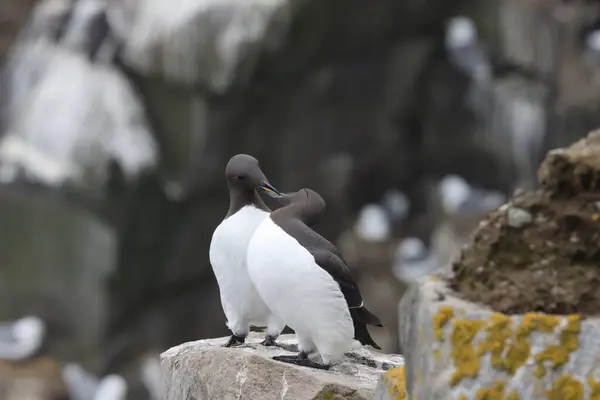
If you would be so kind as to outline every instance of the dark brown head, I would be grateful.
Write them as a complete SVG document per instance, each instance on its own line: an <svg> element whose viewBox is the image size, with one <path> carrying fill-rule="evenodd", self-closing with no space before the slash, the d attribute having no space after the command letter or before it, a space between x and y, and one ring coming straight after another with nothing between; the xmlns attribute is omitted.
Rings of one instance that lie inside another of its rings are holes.
<svg viewBox="0 0 600 400"><path fill-rule="evenodd" d="M277 197L282 194L269 183L265 175L261 169L258 160L249 155L243 154L238 154L231 158L226 167L226 178L230 189L245 192L251 192L255 190L259 190L273 197Z"/></svg>
<svg viewBox="0 0 600 400"><path fill-rule="evenodd" d="M296 192L284 194L282 194L275 198L283 206L274 212L274 217L279 218L298 218L308 225L314 225L324 213L326 209L326 204L323 198L316 192L310 189L304 188Z"/></svg>
<svg viewBox="0 0 600 400"><path fill-rule="evenodd" d="M231 158L226 167L226 177L230 195L230 206L226 218L234 214L239 210L247 205L252 204L258 208L268 212L270 211L256 191L261 191L272 197L276 198L282 194L270 184L260 167L258 162L254 157L244 154L238 154Z"/></svg>

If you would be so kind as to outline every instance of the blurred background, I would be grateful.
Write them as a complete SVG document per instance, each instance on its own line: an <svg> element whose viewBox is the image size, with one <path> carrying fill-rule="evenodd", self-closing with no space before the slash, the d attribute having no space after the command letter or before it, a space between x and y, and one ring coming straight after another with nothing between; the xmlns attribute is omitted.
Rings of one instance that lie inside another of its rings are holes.
<svg viewBox="0 0 600 400"><path fill-rule="evenodd" d="M316 230L338 245L353 270L369 308L381 317L386 328L371 328L374 339L388 352L398 352L397 305L408 283L426 272L449 273L448 264L485 213L503 203L515 190L535 187L536 168L548 149L569 144L600 124L600 4L590 0L188 0L1 0L0 11L0 322L0 399L144 400L156 398L157 354L180 342L228 335L216 282L207 258L211 234L228 210L228 196L223 170L230 157L242 151L258 158L271 183L284 192L310 186L326 199L329 211Z"/></svg>

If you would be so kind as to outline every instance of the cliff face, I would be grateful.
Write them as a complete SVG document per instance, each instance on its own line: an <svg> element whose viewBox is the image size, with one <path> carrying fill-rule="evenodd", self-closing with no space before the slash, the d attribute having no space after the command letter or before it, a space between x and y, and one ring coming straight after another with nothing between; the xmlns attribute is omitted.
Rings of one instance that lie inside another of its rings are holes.
<svg viewBox="0 0 600 400"><path fill-rule="evenodd" d="M517 179L532 181L518 162L543 155L545 149L583 135L598 123L597 68L586 59L576 36L598 13L597 7L583 2L531 1L474 2L325 0L154 1L46 0L31 18L27 32L10 53L3 81L2 122L4 138L0 145L0 176L8 185L1 195L0 216L25 206L24 214L33 216L19 228L29 233L48 216L56 227L35 236L23 234L18 246L7 231L4 254L17 293L25 297L9 313L34 311L51 318L67 344L76 337L82 352L102 366L122 363L123 354L135 354L150 346L164 347L199 337L214 337L226 332L207 253L210 235L226 211L227 194L222 178L225 161L237 151L257 156L271 181L285 191L308 186L320 192L328 203L328 218L318 229L332 240L349 223L360 204L378 200L385 189L397 185L407 189L417 212L423 212L425 192L422 180L450 172L460 173L477 185L509 190ZM471 88L469 80L446 61L443 38L445 21L459 12L472 15L498 64L492 82L483 92L491 107L476 111L464 101ZM2 2L1 17L16 15L6 37L14 38L31 1ZM99 325L82 325L77 305L97 311ZM58 291L52 278L63 274L68 263L72 280ZM43 269L49 278L39 282L21 278L20 270L37 276ZM524 108L532 130L518 131ZM35 304L55 304L59 316ZM80 249L104 249L101 256ZM99 343L107 343L108 350L98 354Z"/></svg>

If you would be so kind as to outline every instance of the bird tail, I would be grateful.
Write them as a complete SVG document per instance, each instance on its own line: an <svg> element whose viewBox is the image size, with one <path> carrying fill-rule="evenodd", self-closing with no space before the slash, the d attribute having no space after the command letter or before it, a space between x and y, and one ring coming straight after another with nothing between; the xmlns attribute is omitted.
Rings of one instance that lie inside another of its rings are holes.
<svg viewBox="0 0 600 400"><path fill-rule="evenodd" d="M381 327L383 326L379 318L370 311L364 306L359 307L350 309L352 319L355 321L361 322L365 324L370 325Z"/></svg>
<svg viewBox="0 0 600 400"><path fill-rule="evenodd" d="M381 348L371 337L366 324L355 320L353 320L354 327L355 333L355 339L359 341L363 345L369 345L381 351Z"/></svg>
<svg viewBox="0 0 600 400"><path fill-rule="evenodd" d="M351 308L350 313L353 320L355 335L355 339L359 341L363 345L370 345L375 348L380 350L382 348L372 339L366 325L372 325L381 327L383 326L377 316L376 316L365 307L362 306L357 308Z"/></svg>

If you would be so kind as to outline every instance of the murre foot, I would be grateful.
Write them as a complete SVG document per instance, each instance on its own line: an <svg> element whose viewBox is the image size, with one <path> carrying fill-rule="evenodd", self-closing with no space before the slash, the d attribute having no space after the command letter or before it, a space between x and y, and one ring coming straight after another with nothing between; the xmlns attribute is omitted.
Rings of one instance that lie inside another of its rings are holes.
<svg viewBox="0 0 600 400"><path fill-rule="evenodd" d="M299 353L295 355L285 355L275 356L273 359L280 361L285 360L308 359L308 353L302 352Z"/></svg>
<svg viewBox="0 0 600 400"><path fill-rule="evenodd" d="M328 365L318 363L307 358L301 358L299 354L295 356L274 356L273 359L274 360L286 363L312 368L324 370L329 370L330 366Z"/></svg>
<svg viewBox="0 0 600 400"><path fill-rule="evenodd" d="M238 346L244 344L245 340L245 336L238 336L234 334L232 334L227 343L224 344L223 347L233 347Z"/></svg>
<svg viewBox="0 0 600 400"><path fill-rule="evenodd" d="M277 346L276 339L277 338L270 335L266 335L265 339L260 343L261 345L266 346Z"/></svg>

